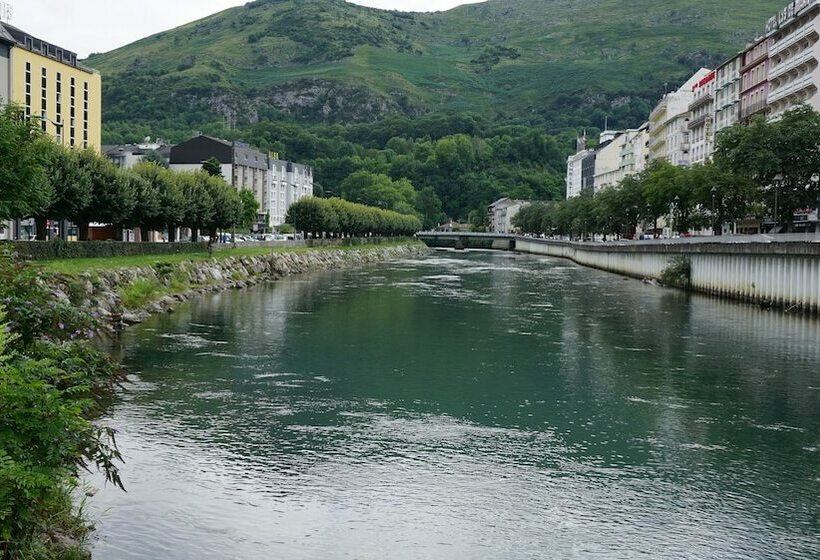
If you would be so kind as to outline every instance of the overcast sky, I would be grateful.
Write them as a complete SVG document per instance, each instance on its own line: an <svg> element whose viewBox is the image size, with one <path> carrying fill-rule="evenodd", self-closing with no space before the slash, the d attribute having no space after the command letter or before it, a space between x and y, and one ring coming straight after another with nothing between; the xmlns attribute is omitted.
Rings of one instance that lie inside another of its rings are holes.
<svg viewBox="0 0 820 560"><path fill-rule="evenodd" d="M242 5L248 0L141 0L137 1L109 0L0 0L13 7L12 24L42 39L78 53L82 58L93 52L105 52L155 33L175 27L231 7ZM481 0L353 0L358 4L379 8L409 11L430 11L445 10L461 4L474 3Z"/></svg>

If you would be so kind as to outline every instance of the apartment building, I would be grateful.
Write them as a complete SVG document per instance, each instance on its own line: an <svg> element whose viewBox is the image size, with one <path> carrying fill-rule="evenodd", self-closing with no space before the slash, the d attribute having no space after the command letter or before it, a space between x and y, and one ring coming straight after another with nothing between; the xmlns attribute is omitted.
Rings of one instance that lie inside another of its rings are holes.
<svg viewBox="0 0 820 560"><path fill-rule="evenodd" d="M490 225L490 232L495 233L512 233L514 230L513 219L521 209L531 204L530 202L522 200L516 200L505 197L500 199L489 205L488 214Z"/></svg>
<svg viewBox="0 0 820 560"><path fill-rule="evenodd" d="M694 100L693 87L713 71L705 68L701 68L675 92L667 93L651 112L649 120L649 161L664 159L673 163L690 160L687 146L689 142L688 119L689 104Z"/></svg>
<svg viewBox="0 0 820 560"><path fill-rule="evenodd" d="M304 197L313 195L313 170L308 166L278 159L276 154L265 154L240 141L228 141L204 135L200 135L170 149L170 168L176 170L200 170L204 162L213 157L220 162L224 179L238 190L249 190L253 192L260 207L256 231L284 224L289 206Z"/></svg>
<svg viewBox="0 0 820 560"><path fill-rule="evenodd" d="M287 212L291 205L302 198L313 196L313 169L308 166L278 159L271 159L269 163L271 185L270 189L271 195L269 211L272 226L278 226L286 223Z"/></svg>
<svg viewBox="0 0 820 560"><path fill-rule="evenodd" d="M641 172L647 165L649 156L648 152L649 138L648 130L649 128L649 122L636 129L628 129L624 132L625 138L621 151L621 161L620 165L621 177L618 182L623 178L630 175Z"/></svg>
<svg viewBox="0 0 820 560"><path fill-rule="evenodd" d="M101 106L102 90L100 73L79 64L75 53L36 37L7 23L0 21L0 102L12 102L20 105L28 116L39 120L42 130L59 143L68 146L88 147L99 151L101 146L102 118Z"/></svg>
<svg viewBox="0 0 820 560"><path fill-rule="evenodd" d="M737 124L740 114L740 82L741 78L740 72L742 53L739 53L720 65L716 70L714 93L714 128L715 134L719 131Z"/></svg>
<svg viewBox="0 0 820 560"><path fill-rule="evenodd" d="M768 41L764 36L751 43L741 55L741 89L740 122L747 122L753 117L759 115L765 115L767 111L767 96L769 87L768 78L768 69L769 65L768 54Z"/></svg>
<svg viewBox="0 0 820 560"><path fill-rule="evenodd" d="M591 152L586 147L587 139L585 133L576 140L576 152L568 157L567 161L566 186L566 198L569 199L580 195L582 188L582 165L584 158Z"/></svg>
<svg viewBox="0 0 820 560"><path fill-rule="evenodd" d="M268 155L251 148L248 144L237 141L228 141L204 135L200 135L173 147L170 151L170 169L180 171L200 170L205 161L214 158L221 164L222 177L237 190L251 190L260 206L260 212L256 229L269 227L268 210L270 200L268 166Z"/></svg>
<svg viewBox="0 0 820 560"><path fill-rule="evenodd" d="M770 19L767 26L768 82L767 104L770 118L776 118L796 105L802 103L806 103L820 111L820 95L817 90L820 82L820 0L798 0L789 4L776 16Z"/></svg>
<svg viewBox="0 0 820 560"><path fill-rule="evenodd" d="M714 119L715 99L714 99L716 71L712 71L693 87L693 100L689 106L689 116L688 125L691 148L691 164L704 163L711 157L714 147Z"/></svg>

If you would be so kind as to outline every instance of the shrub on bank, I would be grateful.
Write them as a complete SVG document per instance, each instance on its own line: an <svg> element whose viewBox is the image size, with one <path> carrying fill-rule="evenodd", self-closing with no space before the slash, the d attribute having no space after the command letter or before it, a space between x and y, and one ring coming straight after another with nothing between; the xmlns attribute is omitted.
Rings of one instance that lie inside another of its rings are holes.
<svg viewBox="0 0 820 560"><path fill-rule="evenodd" d="M78 483L78 471L93 465L100 469L111 483L120 484L116 462L121 459L114 443L112 431L94 424L91 419L99 412L102 400L111 394L120 370L108 355L96 349L83 337L94 324L92 319L79 309L57 302L44 281L25 263L15 262L8 251L0 251L0 558L70 558L64 546L54 545L59 536L82 537L87 525L77 516L72 504L71 491Z"/></svg>
<svg viewBox="0 0 820 560"><path fill-rule="evenodd" d="M76 258L118 257L140 255L159 255L200 253L207 250L207 244L202 242L194 243L132 243L109 241L99 241L69 242L61 240L54 241L26 242L21 241L13 242L3 242L2 244L13 248L19 255L32 260L50 260Z"/></svg>

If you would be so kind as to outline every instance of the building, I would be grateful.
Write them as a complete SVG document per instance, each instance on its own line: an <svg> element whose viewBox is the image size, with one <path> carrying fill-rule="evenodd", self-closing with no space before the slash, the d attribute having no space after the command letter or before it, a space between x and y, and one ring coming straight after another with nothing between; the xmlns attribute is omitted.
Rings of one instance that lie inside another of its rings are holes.
<svg viewBox="0 0 820 560"><path fill-rule="evenodd" d="M526 206L530 205L530 201L516 200L508 198L501 198L489 206L489 212L490 232L495 233L512 233L514 229L513 220L519 211Z"/></svg>
<svg viewBox="0 0 820 560"><path fill-rule="evenodd" d="M286 223L287 212L291 205L302 198L313 196L313 171L311 167L277 159L270 159L269 165L270 172L269 176L271 182L270 189L271 195L269 211L272 226L278 226Z"/></svg>
<svg viewBox="0 0 820 560"><path fill-rule="evenodd" d="M170 168L176 170L198 170L206 160L213 158L220 162L223 178L238 190L249 190L254 193L260 208L256 231L283 224L289 206L301 198L313 195L313 173L310 167L276 159L275 154L267 155L242 142L236 141L228 141L204 135L200 135L170 149Z"/></svg>
<svg viewBox="0 0 820 560"><path fill-rule="evenodd" d="M118 167L130 169L144 158L149 152L155 152L167 163L170 159L171 146L158 139L152 142L150 138L146 138L143 143L137 144L107 145L102 145L102 154L112 160Z"/></svg>
<svg viewBox="0 0 820 560"><path fill-rule="evenodd" d="M102 116L101 107L102 91L100 74L79 64L75 53L32 36L24 31L6 23L0 22L0 98L18 104L25 110L26 115L40 120L41 128L59 143L68 146L88 147L99 151L101 146Z"/></svg>
<svg viewBox="0 0 820 560"><path fill-rule="evenodd" d="M595 150L594 166L593 193L597 193L601 190L618 184L622 178L621 171L621 154L626 141L626 137L622 131L603 131L600 136L600 141Z"/></svg>
<svg viewBox="0 0 820 560"><path fill-rule="evenodd" d="M99 151L101 143L102 119L101 105L102 91L100 73L79 64L75 53L35 37L5 22L0 21L0 106L10 102L21 106L28 117L39 120L42 130L62 145L92 148ZM0 239L29 239L35 235L34 220L16 220L12 222L0 223Z"/></svg>
<svg viewBox="0 0 820 560"><path fill-rule="evenodd" d="M648 162L649 155L648 151L649 139L648 129L650 124L648 122L635 129L627 129L624 133L626 137L624 141L621 153L621 178L618 182L625 177L638 173L644 170Z"/></svg>
<svg viewBox="0 0 820 560"><path fill-rule="evenodd" d="M820 0L796 0L785 7L781 13L770 19L767 26L768 80L767 105L770 118L776 118L797 104L805 103L820 111L820 95L817 90L820 85L820 7Z"/></svg>
<svg viewBox="0 0 820 560"><path fill-rule="evenodd" d="M587 141L586 132L576 140L576 152L567 158L566 189L566 198L569 199L580 195L582 190L582 164L585 157L592 152L586 148Z"/></svg>
<svg viewBox="0 0 820 560"><path fill-rule="evenodd" d="M739 53L720 65L716 70L714 93L714 134L738 123L740 115L740 97L741 91L740 82L741 78L740 72L742 53Z"/></svg>
<svg viewBox="0 0 820 560"><path fill-rule="evenodd" d="M746 48L741 56L741 89L740 122L747 122L753 117L759 115L765 115L767 111L767 97L769 85L768 80L768 43L765 36L757 39Z"/></svg>
<svg viewBox="0 0 820 560"><path fill-rule="evenodd" d="M702 67L680 87L677 91L665 94L650 114L649 123L649 161L666 160L676 164L682 164L677 162L690 161L689 152L684 148L688 143L688 112L690 103L694 100L693 88L712 71ZM670 140L674 145L670 146Z"/></svg>
<svg viewBox="0 0 820 560"><path fill-rule="evenodd" d="M693 87L693 100L689 106L689 116L688 125L691 148L691 164L704 163L710 159L714 148L714 116L715 104L714 100L716 71L712 71Z"/></svg>

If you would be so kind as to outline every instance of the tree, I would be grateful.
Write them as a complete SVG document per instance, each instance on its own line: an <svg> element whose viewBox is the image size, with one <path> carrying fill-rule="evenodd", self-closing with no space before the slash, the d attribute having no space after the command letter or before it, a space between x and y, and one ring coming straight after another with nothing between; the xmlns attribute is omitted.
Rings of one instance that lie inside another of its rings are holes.
<svg viewBox="0 0 820 560"><path fill-rule="evenodd" d="M21 218L40 213L52 202L54 194L47 174L50 152L49 146L50 142L41 132L35 119L27 119L21 108L11 104L0 109L0 178L0 220Z"/></svg>
<svg viewBox="0 0 820 560"><path fill-rule="evenodd" d="M806 106L800 106L787 112L778 120L769 122L762 118L755 120L748 126L736 126L722 131L718 137L714 158L718 168L751 181L759 190L777 224L785 224L788 231L792 230L794 213L798 209L816 206L820 195L820 181L815 180L820 172L820 113Z"/></svg>
<svg viewBox="0 0 820 560"><path fill-rule="evenodd" d="M222 177L222 170L221 163L215 157L211 157L202 164L202 170L209 175L216 177Z"/></svg>
<svg viewBox="0 0 820 560"><path fill-rule="evenodd" d="M252 191L244 189L239 192L239 197L241 206L239 213L237 225L243 228L249 228L257 222L258 214L260 206L258 200Z"/></svg>
<svg viewBox="0 0 820 560"><path fill-rule="evenodd" d="M114 225L127 223L136 205L136 194L133 183L127 179L124 173L106 158L98 155L89 149L77 153L79 165L89 175L91 184L91 198L88 205L82 208L76 208L69 218L78 225L79 240L88 240L88 224L93 221Z"/></svg>
<svg viewBox="0 0 820 560"><path fill-rule="evenodd" d="M175 173L153 162L142 160L132 170L151 183L156 191L159 201L160 212L152 217L146 215L143 221L146 231L168 229L169 241L175 241L177 226L183 222L186 210L185 206L186 200L180 186L180 182L176 180Z"/></svg>
<svg viewBox="0 0 820 560"><path fill-rule="evenodd" d="M468 221L470 225L470 230L473 232L486 232L489 226L489 218L487 212L482 209L478 209L474 210L471 210L468 215Z"/></svg>
<svg viewBox="0 0 820 560"><path fill-rule="evenodd" d="M168 161L155 150L150 150L142 157L141 161L148 163L153 163L161 167L168 169L169 165Z"/></svg>
<svg viewBox="0 0 820 560"><path fill-rule="evenodd" d="M416 213L421 217L424 229L429 230L435 227L446 220L446 216L442 210L442 203L432 187L426 186L416 193L415 208Z"/></svg>
<svg viewBox="0 0 820 560"><path fill-rule="evenodd" d="M63 221L69 219L82 213L91 202L92 192L92 186L90 172L81 163L79 150L69 150L56 144L51 144L47 172L48 178L54 195L49 205L40 212L35 214L37 236L39 240L45 239L45 224L47 219ZM66 237L66 231L61 231L62 236Z"/></svg>

